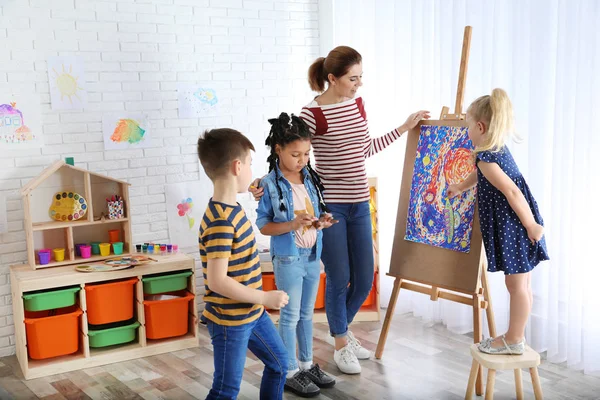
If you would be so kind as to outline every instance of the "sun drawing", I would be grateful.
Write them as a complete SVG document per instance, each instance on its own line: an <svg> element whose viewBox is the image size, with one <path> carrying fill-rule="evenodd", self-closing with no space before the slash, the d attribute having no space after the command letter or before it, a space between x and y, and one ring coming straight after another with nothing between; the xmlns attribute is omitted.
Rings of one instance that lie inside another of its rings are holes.
<svg viewBox="0 0 600 400"><path fill-rule="evenodd" d="M72 96L76 96L79 100L80 98L77 94L77 90L84 90L79 86L77 80L80 78L72 76L72 66L68 66L68 73L66 70L65 65L62 65L62 73L57 72L54 68L55 78L56 85L61 94L61 99L62 101L66 95L69 99L72 105Z"/></svg>

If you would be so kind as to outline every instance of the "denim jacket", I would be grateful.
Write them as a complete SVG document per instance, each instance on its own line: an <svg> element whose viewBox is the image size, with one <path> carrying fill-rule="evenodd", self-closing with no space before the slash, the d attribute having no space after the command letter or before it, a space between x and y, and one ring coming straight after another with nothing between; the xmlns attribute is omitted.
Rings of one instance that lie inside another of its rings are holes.
<svg viewBox="0 0 600 400"><path fill-rule="evenodd" d="M256 226L261 229L270 222L281 223L291 221L295 219L292 190L290 183L282 174L277 165L278 175L278 183L276 180L275 170L273 170L265 177L261 181L260 186L264 188L264 193L258 205ZM300 256L295 241L295 232L293 231L284 234L271 237L270 244L270 249L271 257L278 256ZM304 184L318 218L320 216L319 197L316 188L311 179L306 166L302 171L304 178ZM322 230L317 230L316 251L316 257L320 260L322 247ZM276 185L280 186L283 199L286 208L285 212L280 210L280 204L279 193Z"/></svg>

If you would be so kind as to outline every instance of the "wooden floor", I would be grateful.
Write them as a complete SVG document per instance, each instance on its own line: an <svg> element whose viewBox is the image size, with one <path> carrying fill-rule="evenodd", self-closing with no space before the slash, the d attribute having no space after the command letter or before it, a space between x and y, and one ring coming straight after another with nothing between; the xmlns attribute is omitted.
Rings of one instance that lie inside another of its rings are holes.
<svg viewBox="0 0 600 400"><path fill-rule="evenodd" d="M471 361L468 350L472 339L467 336L450 333L442 325L430 325L408 315L395 317L383 359L362 361L363 371L361 375L340 375L332 360L332 348L327 342L327 324L317 324L315 328L315 359L328 372L338 377L334 389L324 389L320 399L460 399L464 397ZM0 358L0 399L135 399L204 399L211 384L213 368L212 352L206 328L201 328L200 347L192 349L43 378L24 381L15 356ZM585 375L558 365L544 362L539 369L545 399L600 399L600 376ZM248 355L240 399L258 399L262 366L252 354ZM380 330L380 323L361 323L353 325L353 331L367 348L374 350ZM515 399L513 372L498 372L495 389L495 399ZM523 373L526 400L533 398L529 374ZM293 395L286 394L285 399L297 399Z"/></svg>

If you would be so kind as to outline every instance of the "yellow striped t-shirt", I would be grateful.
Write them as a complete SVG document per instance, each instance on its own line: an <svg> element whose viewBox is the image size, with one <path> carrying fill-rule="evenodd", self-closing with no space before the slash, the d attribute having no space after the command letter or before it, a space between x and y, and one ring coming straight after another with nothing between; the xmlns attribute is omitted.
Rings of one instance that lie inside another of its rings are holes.
<svg viewBox="0 0 600 400"><path fill-rule="evenodd" d="M213 258L229 258L227 275L242 284L254 289L262 289L262 278L258 253L252 226L243 209L239 204L235 206L213 201L211 197L202 220L199 231L199 247L206 290L204 298L205 308L201 320L205 323L209 320L220 325L237 326L249 323L259 318L265 309L262 305L243 303L230 299L210 290L207 277L207 260Z"/></svg>

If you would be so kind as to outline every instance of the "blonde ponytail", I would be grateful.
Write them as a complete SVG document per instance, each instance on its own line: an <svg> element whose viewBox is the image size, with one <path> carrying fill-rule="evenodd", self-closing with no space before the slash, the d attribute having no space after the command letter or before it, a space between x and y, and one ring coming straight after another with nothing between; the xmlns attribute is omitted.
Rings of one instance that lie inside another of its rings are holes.
<svg viewBox="0 0 600 400"><path fill-rule="evenodd" d="M470 105L468 111L476 121L483 121L487 126L486 139L482 144L475 149L476 153L487 151L495 152L501 150L509 138L514 135L513 118L513 109L512 104L506 92L502 89L497 88L492 91L491 95L486 95L479 98Z"/></svg>

